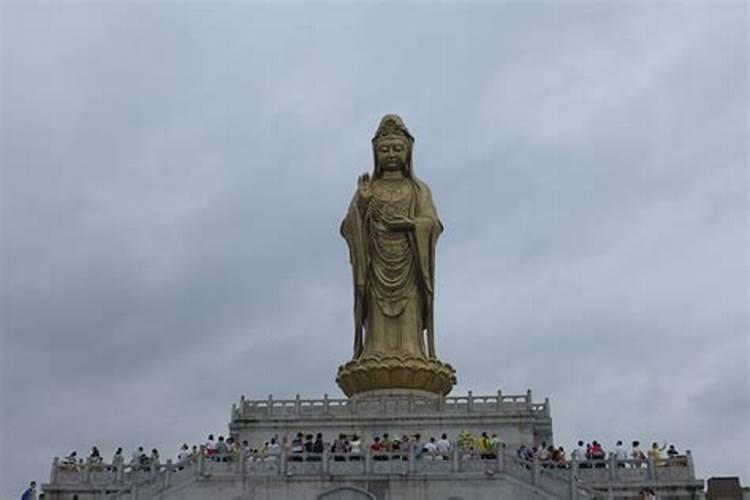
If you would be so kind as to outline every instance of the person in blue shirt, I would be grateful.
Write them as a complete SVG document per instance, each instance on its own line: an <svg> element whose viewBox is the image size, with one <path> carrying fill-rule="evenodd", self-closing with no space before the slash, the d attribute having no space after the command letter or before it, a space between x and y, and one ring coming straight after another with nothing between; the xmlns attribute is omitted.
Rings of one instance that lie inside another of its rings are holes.
<svg viewBox="0 0 750 500"><path fill-rule="evenodd" d="M36 500L36 483L35 481L31 481L29 488L25 490L21 498L21 500Z"/></svg>

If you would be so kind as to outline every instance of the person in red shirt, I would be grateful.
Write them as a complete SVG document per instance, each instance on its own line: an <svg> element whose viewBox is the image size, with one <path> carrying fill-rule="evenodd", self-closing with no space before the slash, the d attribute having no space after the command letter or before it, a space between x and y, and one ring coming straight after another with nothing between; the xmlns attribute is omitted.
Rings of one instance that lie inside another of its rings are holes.
<svg viewBox="0 0 750 500"><path fill-rule="evenodd" d="M597 441L593 441L591 448L591 460L601 461L606 460L606 454L601 444ZM597 463L595 467L602 468L607 466L602 462L601 463Z"/></svg>
<svg viewBox="0 0 750 500"><path fill-rule="evenodd" d="M382 453L385 451L380 439L377 435L373 440L372 444L370 446L371 452L372 450L374 460L385 460L388 458Z"/></svg>

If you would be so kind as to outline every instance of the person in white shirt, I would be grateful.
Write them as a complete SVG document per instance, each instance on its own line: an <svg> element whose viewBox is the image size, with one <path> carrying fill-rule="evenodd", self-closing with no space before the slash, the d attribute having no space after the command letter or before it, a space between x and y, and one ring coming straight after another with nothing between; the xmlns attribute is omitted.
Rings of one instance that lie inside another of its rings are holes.
<svg viewBox="0 0 750 500"><path fill-rule="evenodd" d="M139 470L144 463L145 455L142 445L134 451L132 455L130 464L133 470Z"/></svg>
<svg viewBox="0 0 750 500"><path fill-rule="evenodd" d="M190 464L192 460L192 453L189 448L187 444L183 444L178 454L178 462L181 467L183 467Z"/></svg>
<svg viewBox="0 0 750 500"><path fill-rule="evenodd" d="M637 468L642 467L642 461L646 461L646 456L640 448L640 444L639 441L633 441L632 444L631 458L636 461L633 466Z"/></svg>
<svg viewBox="0 0 750 500"><path fill-rule="evenodd" d="M628 458L628 453L621 440L618 440L615 449L614 454L616 459L618 463L618 467L625 467L624 463Z"/></svg>
<svg viewBox="0 0 750 500"><path fill-rule="evenodd" d="M216 452L216 443L214 440L214 435L210 434L207 439L207 441L205 445L205 451L206 455L210 457L214 455Z"/></svg>
<svg viewBox="0 0 750 500"><path fill-rule="evenodd" d="M537 457L538 461L543 463L547 461L549 458L549 451L548 453L546 442L542 442L541 445L537 451Z"/></svg>
<svg viewBox="0 0 750 500"><path fill-rule="evenodd" d="M73 450L64 458L63 463L65 465L77 465L78 460L77 455L77 451Z"/></svg>
<svg viewBox="0 0 750 500"><path fill-rule="evenodd" d="M121 447L118 447L112 459L111 466L112 470L116 470L122 465L124 465L124 458L122 453L123 451Z"/></svg>
<svg viewBox="0 0 750 500"><path fill-rule="evenodd" d="M245 456L248 461L253 461L254 457L252 455L252 451L253 451L249 444L248 440L243 440L242 444L241 445L241 453Z"/></svg>
<svg viewBox="0 0 750 500"><path fill-rule="evenodd" d="M429 441L424 445L424 449L425 459L430 460L441 459L442 457L438 455L438 449L434 437L431 437Z"/></svg>
<svg viewBox="0 0 750 500"><path fill-rule="evenodd" d="M278 460L281 454L281 447L277 441L276 437L271 438L268 450L269 455L268 460L273 461Z"/></svg>
<svg viewBox="0 0 750 500"><path fill-rule="evenodd" d="M350 449L351 460L360 460L362 451L362 444L360 439L358 435L352 435L352 439L349 443Z"/></svg>
<svg viewBox="0 0 750 500"><path fill-rule="evenodd" d="M447 435L445 433L441 435L441 439L437 441L436 445L438 453L442 455L445 459L449 458L450 453L451 449L451 442L447 439Z"/></svg>
<svg viewBox="0 0 750 500"><path fill-rule="evenodd" d="M584 442L579 440L577 444L578 445L572 452L570 457L579 464L587 460L586 454L586 450L584 446Z"/></svg>

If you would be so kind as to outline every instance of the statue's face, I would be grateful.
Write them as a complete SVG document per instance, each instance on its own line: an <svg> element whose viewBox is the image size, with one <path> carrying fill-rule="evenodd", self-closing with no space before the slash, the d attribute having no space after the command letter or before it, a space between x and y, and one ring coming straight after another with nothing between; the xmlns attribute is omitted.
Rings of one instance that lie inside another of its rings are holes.
<svg viewBox="0 0 750 500"><path fill-rule="evenodd" d="M377 142L375 146L375 151L377 164L381 169L391 171L400 170L404 170L408 159L409 147L405 140L398 139L384 139Z"/></svg>

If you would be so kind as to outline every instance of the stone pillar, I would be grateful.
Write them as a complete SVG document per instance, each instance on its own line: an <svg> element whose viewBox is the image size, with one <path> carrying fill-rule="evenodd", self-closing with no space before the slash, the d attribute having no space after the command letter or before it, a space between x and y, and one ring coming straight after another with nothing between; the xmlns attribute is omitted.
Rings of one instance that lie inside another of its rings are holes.
<svg viewBox="0 0 750 500"><path fill-rule="evenodd" d="M688 476L690 480L694 480L695 478L695 474L694 463L692 455L690 450L686 450L686 459L688 470Z"/></svg>
<svg viewBox="0 0 750 500"><path fill-rule="evenodd" d="M531 414L532 412L532 393L530 388L528 388L526 394L526 401L525 401L528 413Z"/></svg>
<svg viewBox="0 0 750 500"><path fill-rule="evenodd" d="M165 473L164 480L164 487L167 488L171 486L172 481L172 477L174 469L172 459L168 459L166 463Z"/></svg>
<svg viewBox="0 0 750 500"><path fill-rule="evenodd" d="M84 482L89 483L91 479L91 470L89 461L87 460L84 465L83 472L83 478Z"/></svg>
<svg viewBox="0 0 750 500"><path fill-rule="evenodd" d="M240 399L240 403L239 414L240 418L244 418L245 416L245 407L246 409L245 395L241 395Z"/></svg>
<svg viewBox="0 0 750 500"><path fill-rule="evenodd" d="M246 475L246 467L247 457L244 449L240 448L238 464L238 472L242 478Z"/></svg>
<svg viewBox="0 0 750 500"><path fill-rule="evenodd" d="M200 476L205 474L205 445L200 445L199 450L199 454L197 458L197 466L195 469L195 475Z"/></svg>
<svg viewBox="0 0 750 500"><path fill-rule="evenodd" d="M372 451L368 443L365 447L365 473L368 474L372 474L373 469L372 460Z"/></svg>
<svg viewBox="0 0 750 500"><path fill-rule="evenodd" d="M538 459L535 455L532 462L532 484L536 487L539 481L539 461Z"/></svg>
<svg viewBox="0 0 750 500"><path fill-rule="evenodd" d="M327 393L324 394L323 403L323 409L324 415L328 415L329 413L329 398Z"/></svg>
<svg viewBox="0 0 750 500"><path fill-rule="evenodd" d="M301 395L297 394L295 400L295 414L299 416L301 413L301 405L300 396Z"/></svg>
<svg viewBox="0 0 750 500"><path fill-rule="evenodd" d="M50 473L50 481L49 479L50 484L55 484L57 481L58 473L59 461L59 457L55 457L53 458L52 467Z"/></svg>
<svg viewBox="0 0 750 500"><path fill-rule="evenodd" d="M614 453L610 453L608 462L609 474L609 481L613 481L617 480L618 473L617 472L618 464L616 456Z"/></svg>
<svg viewBox="0 0 750 500"><path fill-rule="evenodd" d="M469 412L469 413L473 411L473 394L471 390L468 391L467 404L467 412Z"/></svg>
<svg viewBox="0 0 750 500"><path fill-rule="evenodd" d="M547 417L551 417L550 401L548 397L546 397L544 403L544 415Z"/></svg>
<svg viewBox="0 0 750 500"><path fill-rule="evenodd" d="M497 393L496 410L499 411L502 409L502 391L498 389Z"/></svg>
<svg viewBox="0 0 750 500"><path fill-rule="evenodd" d="M505 465L504 461L505 457L504 458L505 451L502 447L502 445L496 450L497 456L497 468L498 472L504 472L505 470Z"/></svg>
<svg viewBox="0 0 750 500"><path fill-rule="evenodd" d="M287 454L287 450L285 446L282 446L281 452L280 455L280 460L279 473L284 476L287 472L287 463L288 459ZM299 395L297 397L299 400Z"/></svg>
<svg viewBox="0 0 750 500"><path fill-rule="evenodd" d="M571 459L570 464L570 496L571 500L578 500L579 497L578 492L578 486L577 482L578 472L578 464L577 460Z"/></svg>
<svg viewBox="0 0 750 500"><path fill-rule="evenodd" d="M330 469L329 466L329 450L327 446L324 446L322 456L322 461L323 473L327 475L328 474Z"/></svg>
<svg viewBox="0 0 750 500"><path fill-rule="evenodd" d="M653 457L649 457L647 460L648 477L649 481L654 481L656 480L656 476L655 463Z"/></svg>
<svg viewBox="0 0 750 500"><path fill-rule="evenodd" d="M409 448L408 451L408 472L411 474L416 471L416 456L414 446L410 443L408 443Z"/></svg>
<svg viewBox="0 0 750 500"><path fill-rule="evenodd" d="M456 473L460 471L459 453L458 446L454 444L451 451L452 451L452 472Z"/></svg>
<svg viewBox="0 0 750 500"><path fill-rule="evenodd" d="M125 468L124 461L121 460L117 465L115 472L115 482L120 483L124 481L124 470Z"/></svg>
<svg viewBox="0 0 750 500"><path fill-rule="evenodd" d="M269 394L268 397L268 414L269 416L273 414L273 398L272 394Z"/></svg>

